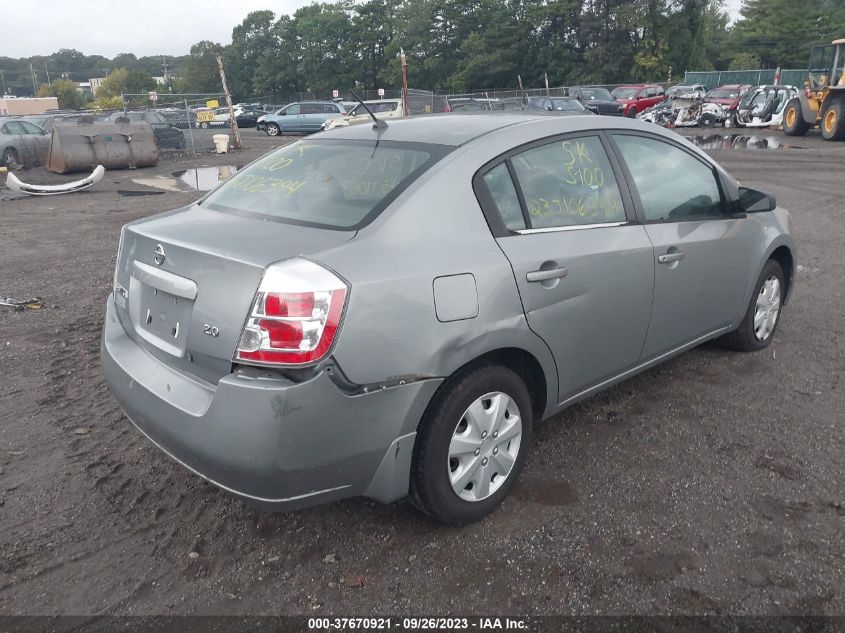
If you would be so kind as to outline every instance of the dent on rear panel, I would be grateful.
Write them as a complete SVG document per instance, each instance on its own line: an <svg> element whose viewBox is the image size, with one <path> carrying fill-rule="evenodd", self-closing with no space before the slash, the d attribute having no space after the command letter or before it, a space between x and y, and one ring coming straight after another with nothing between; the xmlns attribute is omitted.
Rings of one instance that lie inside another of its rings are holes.
<svg viewBox="0 0 845 633"><path fill-rule="evenodd" d="M433 291L436 315L438 320L442 322L448 322L468 319L477 317L479 312L478 307L478 298L475 277L469 273L437 277L433 283Z"/></svg>

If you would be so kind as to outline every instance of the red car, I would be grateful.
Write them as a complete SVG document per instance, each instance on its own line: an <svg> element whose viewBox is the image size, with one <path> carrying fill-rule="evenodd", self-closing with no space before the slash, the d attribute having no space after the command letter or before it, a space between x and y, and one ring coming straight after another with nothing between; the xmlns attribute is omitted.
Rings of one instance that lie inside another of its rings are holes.
<svg viewBox="0 0 845 633"><path fill-rule="evenodd" d="M638 85L630 85L620 86L611 91L611 95L615 98L618 103L624 105L623 115L631 118L635 117L646 109L651 107L665 100L666 96L663 87L657 84L640 84Z"/></svg>
<svg viewBox="0 0 845 633"><path fill-rule="evenodd" d="M743 95L753 87L751 85L730 84L717 87L707 93L705 101L718 104L728 111L735 111L737 108Z"/></svg>

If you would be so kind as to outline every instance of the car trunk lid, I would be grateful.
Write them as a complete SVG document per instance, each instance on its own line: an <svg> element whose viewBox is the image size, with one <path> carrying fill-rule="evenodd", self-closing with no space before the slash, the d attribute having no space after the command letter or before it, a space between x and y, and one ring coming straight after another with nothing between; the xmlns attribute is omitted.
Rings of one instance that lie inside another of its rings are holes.
<svg viewBox="0 0 845 633"><path fill-rule="evenodd" d="M212 383L229 373L237 343L265 268L271 263L299 255L312 255L353 238L356 232L315 228L215 211L195 205L156 218L128 225L124 229L116 275L115 298L124 327L137 343L169 366Z"/></svg>

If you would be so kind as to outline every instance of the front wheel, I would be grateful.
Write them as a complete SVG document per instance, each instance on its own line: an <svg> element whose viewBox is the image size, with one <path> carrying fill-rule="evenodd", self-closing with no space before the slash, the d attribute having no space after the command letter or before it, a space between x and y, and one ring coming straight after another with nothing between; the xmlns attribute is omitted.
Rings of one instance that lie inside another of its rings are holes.
<svg viewBox="0 0 845 633"><path fill-rule="evenodd" d="M826 106L822 115L822 135L825 140L840 141L845 140L845 114L843 106L843 100L839 99L835 99Z"/></svg>
<svg viewBox="0 0 845 633"><path fill-rule="evenodd" d="M445 383L422 420L415 444L410 479L411 499L420 510L444 523L460 525L479 520L492 512L505 498L517 480L525 461L532 434L533 420L530 395L522 379L510 369L496 364L482 364Z"/></svg>
<svg viewBox="0 0 845 633"><path fill-rule="evenodd" d="M769 260L764 267L756 285L750 304L742 321L737 329L723 337L723 343L728 347L735 350L748 352L763 349L770 344L777 326L785 291L784 272L781 266L777 261Z"/></svg>
<svg viewBox="0 0 845 633"><path fill-rule="evenodd" d="M637 111L635 107L631 107L627 113L626 114L627 117L633 119L637 117Z"/></svg>
<svg viewBox="0 0 845 633"><path fill-rule="evenodd" d="M810 129L811 125L804 120L799 98L793 98L787 105L784 112L783 121L783 129L785 134L789 136L805 136Z"/></svg>
<svg viewBox="0 0 845 633"><path fill-rule="evenodd" d="M278 136L281 131L278 125L274 123L269 123L266 128L266 131L269 136Z"/></svg>

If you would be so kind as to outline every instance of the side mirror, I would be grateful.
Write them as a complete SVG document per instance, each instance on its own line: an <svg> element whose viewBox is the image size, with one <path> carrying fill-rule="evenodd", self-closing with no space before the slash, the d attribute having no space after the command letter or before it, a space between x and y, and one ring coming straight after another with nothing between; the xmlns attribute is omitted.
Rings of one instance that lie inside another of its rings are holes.
<svg viewBox="0 0 845 633"><path fill-rule="evenodd" d="M737 203L740 210L749 213L771 212L777 207L776 199L772 194L744 187L739 187L739 197Z"/></svg>

